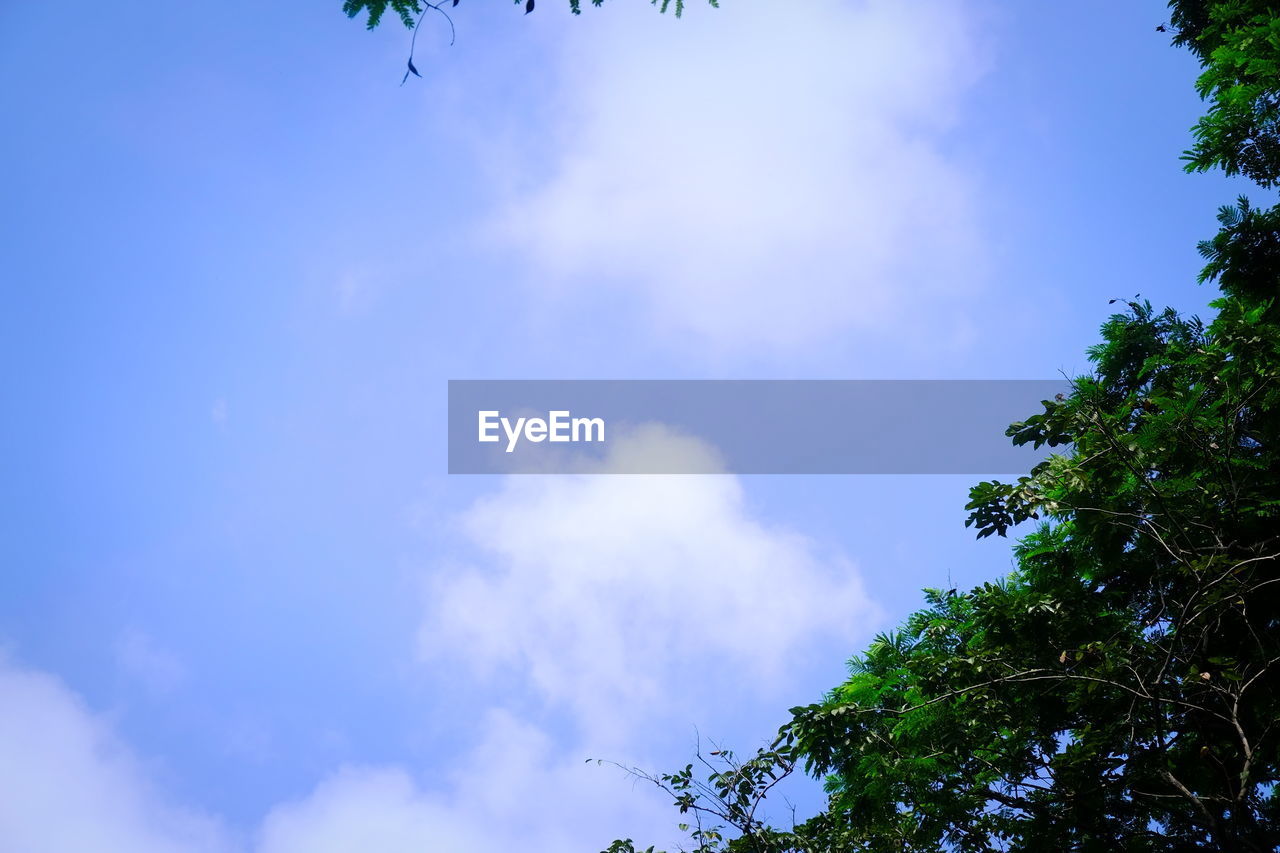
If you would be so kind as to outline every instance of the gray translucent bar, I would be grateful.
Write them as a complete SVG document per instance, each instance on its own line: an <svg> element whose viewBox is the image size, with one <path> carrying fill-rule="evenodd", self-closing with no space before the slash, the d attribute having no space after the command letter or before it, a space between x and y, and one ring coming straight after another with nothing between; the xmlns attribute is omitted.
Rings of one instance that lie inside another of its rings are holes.
<svg viewBox="0 0 1280 853"><path fill-rule="evenodd" d="M616 474L935 474L1012 475L1024 473L1049 452L1011 445L1006 426L1043 410L1041 402L1070 391L1066 380L450 380L448 392L448 469L451 474L534 474L577 473Z"/></svg>

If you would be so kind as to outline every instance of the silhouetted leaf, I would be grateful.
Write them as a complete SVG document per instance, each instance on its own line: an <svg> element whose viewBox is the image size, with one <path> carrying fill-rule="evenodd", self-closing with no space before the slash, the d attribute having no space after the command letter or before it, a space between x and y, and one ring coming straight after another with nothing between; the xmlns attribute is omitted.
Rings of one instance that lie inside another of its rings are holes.
<svg viewBox="0 0 1280 853"><path fill-rule="evenodd" d="M415 67L411 57L407 63L407 69L402 80L401 84L402 86L406 81L411 72L414 76L421 78L422 76Z"/></svg>

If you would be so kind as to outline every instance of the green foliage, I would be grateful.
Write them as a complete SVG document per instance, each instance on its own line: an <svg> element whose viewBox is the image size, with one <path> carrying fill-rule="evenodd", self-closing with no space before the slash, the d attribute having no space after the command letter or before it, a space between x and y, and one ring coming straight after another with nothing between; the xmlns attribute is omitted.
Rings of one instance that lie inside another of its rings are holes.
<svg viewBox="0 0 1280 853"><path fill-rule="evenodd" d="M1221 3L1204 0L1175 0L1171 3L1173 24L1179 28L1174 42L1185 45L1199 56L1205 68L1196 85L1201 97L1211 101L1210 109L1194 128L1195 145L1183 155L1191 171L1203 171L1220 166L1227 174L1243 174L1266 188L1280 181L1280 22L1276 4L1262 0L1230 0Z"/></svg>
<svg viewBox="0 0 1280 853"><path fill-rule="evenodd" d="M798 827L786 832L771 828L764 819L761 809L770 791L795 772L797 759L796 734L785 726L770 747L759 749L750 759L740 760L732 751L718 748L705 755L700 748L696 751L697 773L694 762L675 772L654 776L633 768L623 768L636 778L654 784L671 797L683 820L678 829L688 834L694 853L709 853L722 850L788 850L789 840ZM653 846L639 852L630 839L614 841L604 853L655 853Z"/></svg>
<svg viewBox="0 0 1280 853"><path fill-rule="evenodd" d="M1263 282L1239 282L1239 293L1215 301L1219 316L1209 325L1134 301L1103 325L1103 342L1089 351L1096 371L1075 381L1074 390L1008 430L1015 442L1069 447L1014 484L982 483L972 491L970 523L982 534L1000 533L1026 518L1041 524L1016 545L1014 575L964 593L926 590L927 606L851 661L850 678L819 703L794 710L773 749L760 752L747 787L691 792L691 767L669 778L681 813L701 806L722 817L714 837L694 837L695 850L768 851L1232 850L1273 851L1280 842L1280 605L1280 332L1273 298L1254 298ZM795 761L827 780L828 810L783 832L752 822L765 770L788 773ZM1237 266L1217 262L1248 251L1232 236L1250 214L1235 208L1209 251L1211 279Z"/></svg>
<svg viewBox="0 0 1280 853"><path fill-rule="evenodd" d="M1235 207L1227 206L1221 209L1218 217L1222 227L1217 236L1199 244L1199 251L1209 262L1200 277L1201 283L1216 279L1225 293L1252 303L1262 302L1277 294L1277 283L1280 279L1280 207L1262 211L1253 208L1246 197L1241 197Z"/></svg>
<svg viewBox="0 0 1280 853"><path fill-rule="evenodd" d="M1271 315L1275 299L1254 301L1229 296L1214 303L1221 313L1210 326L1138 302L1103 326L1104 342L1090 351L1097 372L1076 381L1074 392L1009 431L1017 443L1070 443L1071 453L1052 457L1014 485L987 483L973 489L970 520L982 535L1031 517L1044 522L1015 548L1018 569L1008 580L960 595L929 592L928 605L854 661L851 678L820 704L798 710L792 725L812 771L830 774L831 811L875 849L890 839L904 850L1176 849L1273 850L1280 846L1280 811L1272 791L1280 776L1280 456L1280 331Z"/></svg>
<svg viewBox="0 0 1280 853"><path fill-rule="evenodd" d="M428 3L423 0L344 0L343 9L347 16L353 18L363 12L367 12L366 24L368 29L376 28L389 8L406 27L412 28L425 7L450 7L458 5L459 0L443 0L436 4ZM658 7L660 12L665 13L671 8L677 18L683 14L686 0L650 0L651 5ZM569 0L570 11L576 15L581 13L582 0ZM524 4L527 11L532 11L534 5L528 0L514 0L516 5ZM594 6L602 6L605 0L588 0ZM718 0L708 0L709 6L718 7Z"/></svg>
<svg viewBox="0 0 1280 853"><path fill-rule="evenodd" d="M353 18L363 11L367 11L368 15L366 25L368 29L372 30L378 26L387 10L391 9L400 19L405 26L412 28L416 20L416 16L422 12L422 7L417 0L344 0L343 10L348 17Z"/></svg>
<svg viewBox="0 0 1280 853"><path fill-rule="evenodd" d="M927 590L926 605L851 661L849 678L817 703L794 709L775 742L747 762L703 763L705 782L688 766L678 773L648 778L673 797L679 812L700 818L689 831L693 850L768 853L847 851L1249 851L1280 851L1280 307L1280 207L1260 211L1244 198L1219 212L1220 232L1198 247L1207 261L1200 279L1221 289L1212 323L1133 299L1101 327L1101 342L1088 351L1094 369L1007 433L1014 442L1059 450L1014 483L984 482L971 489L968 522L979 537L1008 534L1017 524L1036 524L1014 547L1015 572L967 592ZM1198 86L1211 105L1189 153L1192 170L1221 167L1270 187L1280 181L1276 86L1280 28L1275 6L1253 0L1174 0L1175 41L1191 48L1206 64ZM825 779L828 808L809 820L779 830L759 817L772 782L799 769ZM610 853L634 853L628 841L615 843Z"/></svg>

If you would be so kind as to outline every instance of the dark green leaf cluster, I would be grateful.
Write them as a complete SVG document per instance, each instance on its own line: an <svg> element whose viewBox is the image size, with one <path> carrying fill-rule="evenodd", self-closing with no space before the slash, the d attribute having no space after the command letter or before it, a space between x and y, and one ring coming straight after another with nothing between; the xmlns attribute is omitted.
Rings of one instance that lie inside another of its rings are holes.
<svg viewBox="0 0 1280 853"><path fill-rule="evenodd" d="M832 801L823 822L836 822L871 850L1232 850L1280 850L1280 654L1280 332L1274 312L1277 277L1269 270L1270 293L1229 259L1249 253L1236 243L1252 213L1243 205L1223 214L1223 232L1206 249L1209 279L1236 271L1239 292L1216 301L1219 315L1210 326L1135 301L1103 327L1104 342L1091 350L1096 373L1076 380L1073 393L1042 405L1045 411L1008 430L1017 443L1071 446L1014 484L984 483L973 489L970 522L985 536L1032 517L1043 522L1015 548L1018 569L1009 579L962 594L928 591L928 606L853 661L851 678L822 703L796 710L792 727L810 771L828 775Z"/></svg>
<svg viewBox="0 0 1280 853"><path fill-rule="evenodd" d="M1243 174L1266 188L1280 181L1280 17L1277 4L1263 0L1230 0L1216 3L1205 0L1172 0L1172 21L1178 29L1174 42L1185 45L1199 56L1205 68L1196 85L1201 96L1211 102L1210 108L1194 129L1195 145L1184 154L1189 170L1202 171L1217 167L1229 174Z"/></svg>
<svg viewBox="0 0 1280 853"><path fill-rule="evenodd" d="M1203 277L1223 285L1211 325L1135 301L1103 326L1103 342L1089 351L1096 371L1075 381L1073 393L1043 404L1044 411L1008 429L1015 442L1068 447L1013 484L983 483L972 490L969 521L982 537L1031 518L1042 524L1015 548L1018 569L1007 581L960 594L929 591L927 607L853 661L851 678L818 705L796 710L792 727L810 771L828 775L832 799L825 823L837 822L871 849L986 851L1005 850L1280 850L1280 557L1280 324L1275 305L1280 275L1265 255L1276 237L1275 211L1256 212L1244 202L1221 213L1222 232L1201 247L1209 262Z"/></svg>
<svg viewBox="0 0 1280 853"><path fill-rule="evenodd" d="M424 10L417 0L344 0L343 11L349 18L354 18L363 11L367 11L366 27L371 30L378 26L388 9L394 12L406 27L412 28L418 15Z"/></svg>

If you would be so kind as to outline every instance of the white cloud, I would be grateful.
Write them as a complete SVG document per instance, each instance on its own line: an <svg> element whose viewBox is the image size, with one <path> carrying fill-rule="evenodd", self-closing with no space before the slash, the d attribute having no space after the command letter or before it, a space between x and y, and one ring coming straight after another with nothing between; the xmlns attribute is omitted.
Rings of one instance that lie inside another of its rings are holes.
<svg viewBox="0 0 1280 853"><path fill-rule="evenodd" d="M406 769L391 767L348 767L332 775L303 800L278 806L265 818L256 853L349 853L356 850L375 850L379 853L497 853L513 850L558 851L602 849L619 834L634 831L637 835L673 824L674 814L664 802L638 796L622 773L557 752L543 731L500 711L491 711L481 719L485 737L451 772L437 775L435 789L424 787Z"/></svg>
<svg viewBox="0 0 1280 853"><path fill-rule="evenodd" d="M78 698L54 678L39 672L21 669L0 656L0 816L0 849L19 853L219 853L230 849L215 821L168 805L152 786L144 769L103 722L87 711Z"/></svg>
<svg viewBox="0 0 1280 853"><path fill-rule="evenodd" d="M809 657L829 659L832 646L847 651L876 617L848 560L824 555L800 533L766 524L751 511L739 479L728 476L580 476L507 477L498 491L474 503L459 524L483 560L440 577L420 636L424 654L504 674L502 693L474 713L473 741L456 759L423 767L349 766L328 775L306 796L270 808L252 844L234 849L256 853L338 853L367 849L395 853L599 850L617 836L662 842L678 818L663 796L636 785L617 769L583 763L587 757L617 758L663 769L676 739L681 760L695 721L715 732L766 706L777 723L776 688ZM232 849L217 821L174 807L156 792L155 779L110 730L56 679L0 661L0 849L34 853L226 853ZM602 470L623 467L651 454L714 455L693 440L650 426L619 442ZM121 663L162 684L180 677L180 669L144 635L128 634L117 645Z"/></svg>
<svg viewBox="0 0 1280 853"><path fill-rule="evenodd" d="M530 170L550 176L519 193L503 212L501 233L538 263L543 287L575 294L611 286L648 309L653 328L679 347L700 346L719 352L816 350L839 334L870 331L894 318L924 336L920 323L950 328L956 306L979 285L982 254L976 221L978 190L943 144L965 94L984 69L969 4L934 0L813 0L805 3L732 3L718 10L692 9L680 23L654 14L647 6L585 17L565 35L551 160Z"/></svg>
<svg viewBox="0 0 1280 853"><path fill-rule="evenodd" d="M358 850L375 850L381 853L424 853L483 850L479 827L468 827L460 817L418 790L409 774L398 768L347 768L324 780L307 799L274 808L264 823L258 853L347 853Z"/></svg>
<svg viewBox="0 0 1280 853"><path fill-rule="evenodd" d="M571 476L509 477L498 492L477 502L460 521L463 532L484 557L477 565L442 569L431 588L429 612L421 633L421 650L428 659L447 659L474 671L516 674L511 686L530 687L552 706L570 711L588 743L636 747L636 734L673 713L687 726L716 701L736 704L772 697L815 648L851 648L877 618L849 561L822 555L814 543L794 531L768 525L752 513L738 478L727 476ZM616 443L604 471L636 454L663 453L665 444L687 445L688 440L651 428Z"/></svg>
<svg viewBox="0 0 1280 853"><path fill-rule="evenodd" d="M767 525L751 513L738 478L723 475L669 476L508 476L498 491L478 500L458 519L461 532L481 557L473 566L439 566L420 637L424 657L458 666L457 678L502 674L489 709L476 708L474 746L428 779L401 767L348 767L332 775L306 797L274 808L263 823L255 853L341 853L359 847L397 853L599 850L619 836L660 842L671 837L678 818L663 795L641 787L616 768L583 763L588 756L662 763L675 735L682 762L694 720L715 729L768 702L793 668L803 669L805 651L824 645L848 649L876 617L848 560L824 557L813 543L796 532ZM637 459L663 455L712 464L716 454L695 440L652 425L611 440L611 454L596 472L633 468ZM575 731L563 730L566 714Z"/></svg>
<svg viewBox="0 0 1280 853"><path fill-rule="evenodd" d="M450 770L433 768L434 787L426 788L401 766L346 767L328 776L306 797L271 808L250 847L231 843L219 822L169 804L157 791L154 768L139 761L106 723L53 675L19 667L0 657L0 849L8 853L284 853L347 853L370 850L380 853L500 853L514 849L548 851L601 849L619 833L643 834L672 824L672 814L664 801L638 796L621 772L583 763L579 753L558 750L543 731L500 710L481 715L481 741Z"/></svg>
<svg viewBox="0 0 1280 853"><path fill-rule="evenodd" d="M309 794L271 808L247 849L253 853L343 853L361 848L393 853L601 850L616 836L662 842L678 819L663 796L636 786L619 770L582 761L600 756L665 768L674 737L682 754L695 721L715 730L776 699L771 693L821 643L847 650L875 617L850 563L825 556L800 533L767 525L752 513L737 477L581 476L508 477L500 490L476 502L461 519L462 528L484 560L440 578L421 637L423 651L471 667L504 671L503 690L487 707L476 707L472 744L446 766L347 766L325 777ZM0 662L0 838L21 853L225 853L232 849L216 821L174 807L157 794L154 780L101 720L55 678ZM650 426L621 441L602 468L627 467L640 455L710 453L693 440ZM121 662L147 677L170 683L181 671L145 635L127 634L117 644ZM561 715L528 712L530 697L577 724L566 733Z"/></svg>

